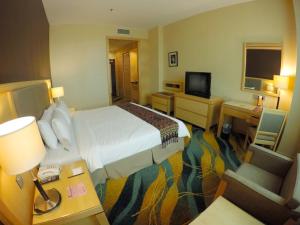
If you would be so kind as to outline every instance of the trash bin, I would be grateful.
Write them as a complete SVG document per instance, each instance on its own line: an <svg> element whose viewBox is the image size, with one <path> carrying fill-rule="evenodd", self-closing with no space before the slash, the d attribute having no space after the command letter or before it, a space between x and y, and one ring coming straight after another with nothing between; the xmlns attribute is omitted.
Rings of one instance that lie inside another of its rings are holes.
<svg viewBox="0 0 300 225"><path fill-rule="evenodd" d="M221 137L221 138L225 140L229 140L230 135L232 126L230 123L224 123L222 130Z"/></svg>

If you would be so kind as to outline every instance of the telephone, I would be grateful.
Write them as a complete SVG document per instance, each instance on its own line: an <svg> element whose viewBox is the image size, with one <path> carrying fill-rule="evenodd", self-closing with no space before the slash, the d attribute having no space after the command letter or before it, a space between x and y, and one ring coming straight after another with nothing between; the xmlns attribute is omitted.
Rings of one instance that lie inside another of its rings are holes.
<svg viewBox="0 0 300 225"><path fill-rule="evenodd" d="M41 183L46 183L52 181L57 180L59 179L60 171L60 166L58 165L48 165L46 166L41 166L37 175Z"/></svg>

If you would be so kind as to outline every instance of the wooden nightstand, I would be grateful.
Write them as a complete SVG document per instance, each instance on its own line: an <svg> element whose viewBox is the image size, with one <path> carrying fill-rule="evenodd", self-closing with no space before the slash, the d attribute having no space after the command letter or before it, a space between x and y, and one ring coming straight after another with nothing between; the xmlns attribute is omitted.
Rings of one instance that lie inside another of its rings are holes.
<svg viewBox="0 0 300 225"><path fill-rule="evenodd" d="M170 113L174 111L174 95L173 93L165 92L159 92L152 94L152 107L153 109L157 109L161 111L166 112L169 116L170 114Z"/></svg>
<svg viewBox="0 0 300 225"><path fill-rule="evenodd" d="M87 225L97 224L104 225L110 225L107 219L101 204L99 200L95 190L88 170L85 161L82 160L80 161L62 166L62 168L60 176L60 180L48 183L43 185L45 190L55 188L60 192L62 198L61 203L57 208L50 212L42 215L36 215L34 211L33 222L34 225L48 225L52 224L59 225L59 224L78 225L82 224ZM70 185L75 185L81 182L84 184L87 190L86 194L78 197L70 198L67 195L67 187ZM69 178L67 177L71 176L71 168L81 167L84 171L83 174ZM39 191L35 191L35 195L37 195Z"/></svg>

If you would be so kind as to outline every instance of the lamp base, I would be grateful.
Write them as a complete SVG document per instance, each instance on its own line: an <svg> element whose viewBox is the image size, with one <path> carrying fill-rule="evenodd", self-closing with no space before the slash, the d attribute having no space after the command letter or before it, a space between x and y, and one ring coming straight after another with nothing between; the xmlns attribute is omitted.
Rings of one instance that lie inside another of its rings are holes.
<svg viewBox="0 0 300 225"><path fill-rule="evenodd" d="M49 198L49 200L45 201L43 197L40 195L36 197L34 204L34 211L39 214L47 213L48 212L58 207L61 201L61 196L59 192L55 189L54 188L46 191L45 191L47 195Z"/></svg>

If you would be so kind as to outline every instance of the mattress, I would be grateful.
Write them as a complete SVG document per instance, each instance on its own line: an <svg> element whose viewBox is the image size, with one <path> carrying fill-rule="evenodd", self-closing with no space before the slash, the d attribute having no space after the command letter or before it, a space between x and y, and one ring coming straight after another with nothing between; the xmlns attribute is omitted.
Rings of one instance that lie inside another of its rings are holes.
<svg viewBox="0 0 300 225"><path fill-rule="evenodd" d="M78 111L73 114L73 125L79 152L82 158L86 161L91 172L92 172L104 166L147 150L162 144L159 130L141 119L122 109L116 106L110 106L106 107L83 111ZM189 132L183 122L174 118L168 117L178 123L178 136L181 137L190 136Z"/></svg>

